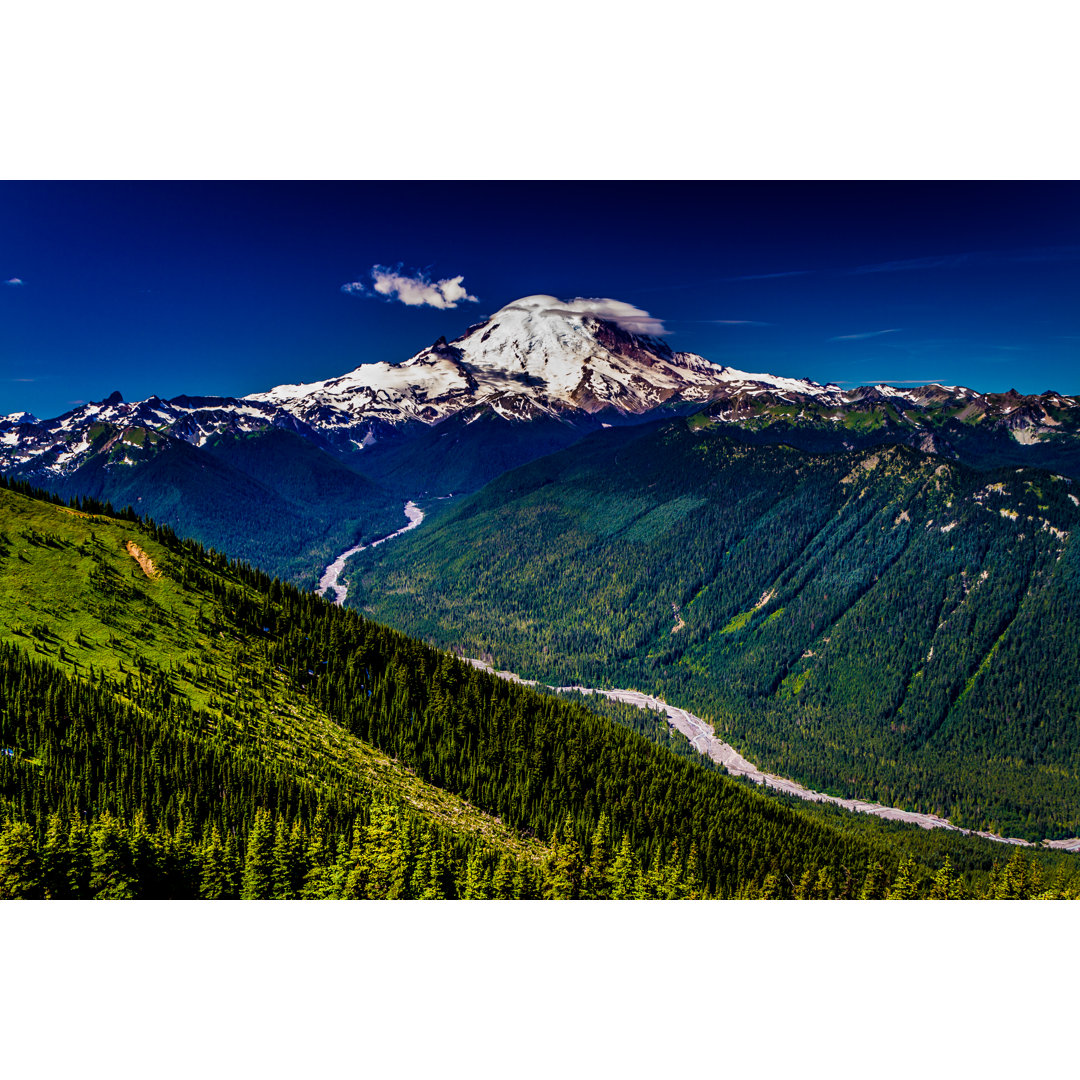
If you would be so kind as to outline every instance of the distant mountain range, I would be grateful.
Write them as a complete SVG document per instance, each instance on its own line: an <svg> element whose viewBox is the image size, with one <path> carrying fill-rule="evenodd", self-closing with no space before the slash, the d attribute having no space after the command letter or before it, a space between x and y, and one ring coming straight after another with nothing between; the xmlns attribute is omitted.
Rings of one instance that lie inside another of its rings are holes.
<svg viewBox="0 0 1080 1080"><path fill-rule="evenodd" d="M619 301L564 301L537 294L512 302L450 343L443 338L399 364L364 363L348 374L314 383L283 385L241 398L193 396L125 402L119 392L46 421L21 412L0 419L0 471L67 496L90 496L133 507L185 534L306 587L336 549L398 529L402 501L415 496L471 492L509 469L571 445L590 432L676 415L701 414L702 420L740 429L751 439L817 451L841 451L896 443L979 467L1031 464L1070 476L1080 476L1080 402L1064 395L983 394L967 388L935 385L906 390L883 385L844 390L837 385L739 370L672 348L619 317Z"/></svg>
<svg viewBox="0 0 1080 1080"><path fill-rule="evenodd" d="M672 351L662 340L630 332L612 320L543 294L516 300L450 343L444 337L400 364L370 363L337 377L306 384L287 384L241 398L186 396L126 403L118 392L48 421L20 412L0 419L0 467L10 474L44 479L71 476L99 456L111 466L135 466L176 439L200 448L218 438L275 429L295 432L321 449L362 462L362 450L387 441L403 441L456 417L468 424L487 414L514 424L542 419L560 421L576 435L600 426L652 418L658 410L687 412L707 405L710 417L751 430L774 428L782 435L829 434L841 446L869 440L907 443L928 452L961 457L970 445L995 441L1022 457L1070 456L1080 433L1080 401L1060 394L983 394L967 388L934 384L910 390L881 385L843 391L838 385L736 370L691 353Z"/></svg>

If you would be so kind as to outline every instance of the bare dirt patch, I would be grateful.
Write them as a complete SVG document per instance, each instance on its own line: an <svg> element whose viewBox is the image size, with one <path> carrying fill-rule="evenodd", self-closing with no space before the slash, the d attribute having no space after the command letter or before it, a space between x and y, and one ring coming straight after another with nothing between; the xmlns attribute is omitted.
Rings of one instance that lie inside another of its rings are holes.
<svg viewBox="0 0 1080 1080"><path fill-rule="evenodd" d="M137 545L133 541L129 540L126 546L128 553L134 558L148 578L155 579L160 577L161 573L156 567L152 559Z"/></svg>

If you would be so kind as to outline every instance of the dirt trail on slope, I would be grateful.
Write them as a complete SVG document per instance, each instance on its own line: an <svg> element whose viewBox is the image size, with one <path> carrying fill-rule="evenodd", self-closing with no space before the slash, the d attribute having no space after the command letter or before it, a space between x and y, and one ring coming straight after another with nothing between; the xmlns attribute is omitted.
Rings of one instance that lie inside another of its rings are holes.
<svg viewBox="0 0 1080 1080"><path fill-rule="evenodd" d="M134 541L128 540L126 547L128 552L137 562L143 571L146 577L153 579L159 578L162 574L156 567L153 561Z"/></svg>
<svg viewBox="0 0 1080 1080"><path fill-rule="evenodd" d="M916 824L925 829L942 828L972 836L972 831L963 829L936 815L908 811L858 799L847 799L811 790L798 783L763 771L748 761L734 748L717 738L711 725L687 711L668 704L661 699L638 691L621 689L606 690L577 686L551 687L557 691L592 693L647 709L663 711L671 724L685 735L697 750L725 767L730 775L747 777L754 783L809 801L832 803L854 812L872 814L886 819ZM537 685L535 680L524 680L512 672L495 670L491 665L479 659L463 658L469 664L508 680L531 686ZM1030 847L1041 846L1020 838L1008 838L977 830L974 835L1001 843ZM1080 853L1080 837L1057 841L1042 841L1044 846Z"/></svg>

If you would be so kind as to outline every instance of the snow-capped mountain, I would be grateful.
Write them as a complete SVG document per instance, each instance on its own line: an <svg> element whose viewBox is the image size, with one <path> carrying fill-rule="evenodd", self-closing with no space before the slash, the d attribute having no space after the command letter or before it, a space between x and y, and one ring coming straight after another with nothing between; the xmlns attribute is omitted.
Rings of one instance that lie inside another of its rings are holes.
<svg viewBox="0 0 1080 1080"><path fill-rule="evenodd" d="M755 430L808 428L865 435L867 431L932 452L946 453L977 428L979 440L991 432L1013 446L1080 445L1080 408L1076 399L1056 395L982 394L966 388L934 385L911 389L880 386L843 390L836 385L734 369L692 353L673 351L661 338L640 331L651 322L620 317L631 305L606 299L563 301L546 294L515 300L449 343L443 338L399 364L368 363L340 376L306 384L287 384L241 398L191 397L125 403L118 393L49 421L18 412L0 419L0 470L43 479L69 475L95 456L110 466L133 464L175 439L199 447L215 437L278 428L294 431L326 449L349 455L394 437L425 431L456 415L467 424L485 415L512 422L551 418L584 429L650 415L656 410L708 404L710 419Z"/></svg>
<svg viewBox="0 0 1080 1080"><path fill-rule="evenodd" d="M143 401L128 403L117 390L103 401L85 404L54 419L41 421L27 412L0 418L0 469L22 474L62 476L73 472L91 457L106 455L110 465L131 465L144 458L148 443L158 445L162 440L177 439L199 447L216 434L237 434L271 428L290 429L321 444L321 435L285 410L265 403L230 398L181 396L167 401L154 396Z"/></svg>
<svg viewBox="0 0 1080 1080"><path fill-rule="evenodd" d="M368 363L345 375L316 383L278 386L268 392L252 394L244 400L280 406L319 430L355 428L376 422L392 424L414 421L432 424L466 408L482 405L509 419L528 419L538 415L593 414L608 409L624 414L643 414L671 400L706 401L733 385L755 385L815 395L827 390L808 380L785 379L736 371L691 353L675 352L658 338L634 334L611 321L547 295L532 295L511 303L452 342L442 339L400 364Z"/></svg>

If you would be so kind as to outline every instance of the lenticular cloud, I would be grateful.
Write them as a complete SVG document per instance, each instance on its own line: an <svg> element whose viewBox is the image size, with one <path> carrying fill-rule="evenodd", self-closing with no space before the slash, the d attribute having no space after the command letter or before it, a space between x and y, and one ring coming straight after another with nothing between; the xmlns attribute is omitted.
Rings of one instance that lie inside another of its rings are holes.
<svg viewBox="0 0 1080 1080"><path fill-rule="evenodd" d="M606 298L578 298L571 301L558 302L552 305L552 310L595 315L618 326L622 329L637 335L661 335L667 333L661 319L651 316L648 312L622 301Z"/></svg>
<svg viewBox="0 0 1080 1080"><path fill-rule="evenodd" d="M366 296L376 295L398 300L408 306L430 306L442 309L454 309L462 301L476 302L477 298L469 294L463 285L463 275L435 281L418 270L410 275L401 273L401 266L394 269L377 265L371 269L372 283L371 287L359 281L342 285L342 292Z"/></svg>

